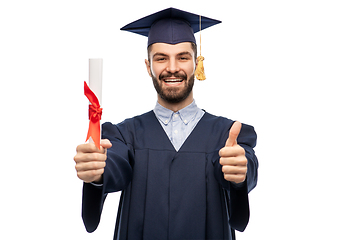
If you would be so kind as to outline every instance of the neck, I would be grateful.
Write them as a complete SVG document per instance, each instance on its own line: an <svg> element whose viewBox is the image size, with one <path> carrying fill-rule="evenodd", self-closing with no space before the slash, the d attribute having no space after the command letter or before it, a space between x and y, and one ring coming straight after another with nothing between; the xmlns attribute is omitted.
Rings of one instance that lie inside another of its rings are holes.
<svg viewBox="0 0 354 240"><path fill-rule="evenodd" d="M158 103L162 106L168 109L169 109L174 112L177 112L182 109L186 107L192 103L194 98L193 97L193 92L191 92L188 97L184 100L180 102L176 103L172 103L168 102L167 101L163 99L158 95Z"/></svg>

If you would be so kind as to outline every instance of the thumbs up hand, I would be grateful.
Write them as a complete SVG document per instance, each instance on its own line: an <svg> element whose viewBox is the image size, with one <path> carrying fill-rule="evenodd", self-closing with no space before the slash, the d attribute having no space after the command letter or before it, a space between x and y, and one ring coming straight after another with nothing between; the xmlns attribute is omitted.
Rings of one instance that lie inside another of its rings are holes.
<svg viewBox="0 0 354 240"><path fill-rule="evenodd" d="M247 159L245 155L245 150L241 146L237 144L237 138L240 132L242 125L240 122L234 122L229 132L229 137L226 142L225 147L219 151L220 161L221 166L222 164L222 171L224 175L225 180L230 181L236 183L241 183L245 181L247 172Z"/></svg>

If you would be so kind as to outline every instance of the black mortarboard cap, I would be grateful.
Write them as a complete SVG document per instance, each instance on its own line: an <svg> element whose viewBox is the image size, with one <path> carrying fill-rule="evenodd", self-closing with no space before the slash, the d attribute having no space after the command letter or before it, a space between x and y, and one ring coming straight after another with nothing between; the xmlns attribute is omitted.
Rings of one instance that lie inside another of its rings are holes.
<svg viewBox="0 0 354 240"><path fill-rule="evenodd" d="M175 44L183 42L191 42L196 43L194 33L207 28L216 24L221 23L221 21L209 18L173 8L168 8L140 19L129 24L120 29L124 30L142 35L148 37L148 46L154 43L160 42L162 43Z"/></svg>

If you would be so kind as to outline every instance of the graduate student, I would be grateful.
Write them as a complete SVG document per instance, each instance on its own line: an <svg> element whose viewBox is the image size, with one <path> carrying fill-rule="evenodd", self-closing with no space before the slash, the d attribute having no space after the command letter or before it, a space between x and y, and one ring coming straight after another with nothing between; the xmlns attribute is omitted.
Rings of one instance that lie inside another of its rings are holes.
<svg viewBox="0 0 354 240"><path fill-rule="evenodd" d="M173 8L169 8L138 20L121 28L148 37L148 59L144 61L157 93L157 103L153 110L136 117L130 118L118 124L106 123L102 124L102 135L101 148L97 149L93 142L77 146L77 153L74 158L78 177L84 181L82 207L82 216L87 232L93 232L98 226L105 198L111 192L122 191L116 223L114 239L150 239L154 240L179 239L235 239L235 230L244 231L249 221L249 210L248 193L256 186L258 163L254 150L257 137L253 127L221 117L215 116L197 107L193 97L193 85L197 67L201 60L197 60L197 48L194 33L221 22Z"/></svg>

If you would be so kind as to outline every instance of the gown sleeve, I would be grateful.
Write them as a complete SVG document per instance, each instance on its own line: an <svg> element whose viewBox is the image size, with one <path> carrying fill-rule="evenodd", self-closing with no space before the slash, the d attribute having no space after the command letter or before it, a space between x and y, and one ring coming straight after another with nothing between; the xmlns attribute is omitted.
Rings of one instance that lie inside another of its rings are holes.
<svg viewBox="0 0 354 240"><path fill-rule="evenodd" d="M104 201L108 193L124 190L130 183L132 176L132 164L134 157L133 152L130 146L132 146L124 139L122 132L117 126L110 123L104 123L102 126L102 139L107 139L111 141L112 147L107 150L107 157L105 170L103 176L103 182L102 186L98 186L88 183L84 183L83 189L82 210L82 216L85 227L88 232L92 232L96 230L99 224Z"/></svg>
<svg viewBox="0 0 354 240"><path fill-rule="evenodd" d="M242 128L237 140L238 144L245 149L245 151L246 157L248 161L247 168L247 186L248 192L249 192L256 187L258 178L258 160L255 154L254 148L256 145L257 139L257 135L253 127L249 125L243 124L242 123Z"/></svg>
<svg viewBox="0 0 354 240"><path fill-rule="evenodd" d="M229 212L229 223L232 228L242 232L247 226L249 219L250 212L249 209L248 193L256 186L258 177L258 160L253 149L256 145L257 137L256 133L253 127L249 125L243 124L239 135L237 139L238 144L245 149L246 157L248 161L247 172L247 176L245 182L247 184L232 184L223 178L222 169L221 171L222 166L218 163L215 170L215 175L220 182L224 189L227 200Z"/></svg>
<svg viewBox="0 0 354 240"><path fill-rule="evenodd" d="M250 213L249 206L248 193L256 186L258 177L258 160L253 149L256 145L257 137L256 133L253 127L249 125L242 124L242 128L237 140L238 144L245 149L246 157L248 161L246 183L248 184L244 184L239 187L235 187L234 185L230 184L230 189L229 193L230 201L229 199L230 207L230 216L229 223L231 227L239 231L244 231L247 226L249 219Z"/></svg>

